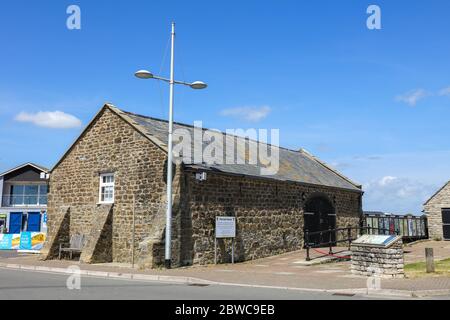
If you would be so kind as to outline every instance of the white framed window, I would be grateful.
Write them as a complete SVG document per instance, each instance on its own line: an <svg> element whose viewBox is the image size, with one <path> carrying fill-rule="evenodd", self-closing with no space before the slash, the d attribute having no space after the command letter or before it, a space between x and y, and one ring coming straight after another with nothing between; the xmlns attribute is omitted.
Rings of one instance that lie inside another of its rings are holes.
<svg viewBox="0 0 450 320"><path fill-rule="evenodd" d="M114 174L112 173L107 173L105 174L101 174L100 177L99 199L99 203L104 204L114 203L114 189L115 183Z"/></svg>

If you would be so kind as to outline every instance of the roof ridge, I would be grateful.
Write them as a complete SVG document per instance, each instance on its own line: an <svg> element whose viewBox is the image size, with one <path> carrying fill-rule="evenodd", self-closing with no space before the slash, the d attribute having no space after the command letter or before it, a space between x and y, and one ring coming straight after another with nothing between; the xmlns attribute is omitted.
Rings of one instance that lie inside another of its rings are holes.
<svg viewBox="0 0 450 320"><path fill-rule="evenodd" d="M4 176L10 173L25 167L27 166L31 166L47 173L49 172L49 169L45 167L32 162L27 162L22 164L21 164L12 168L1 173L0 172L0 177L3 176Z"/></svg>
<svg viewBox="0 0 450 320"><path fill-rule="evenodd" d="M424 207L426 205L436 196L446 187L450 184L450 180L448 181L440 188L424 203Z"/></svg>
<svg viewBox="0 0 450 320"><path fill-rule="evenodd" d="M168 152L168 145L154 136L149 134L144 130L143 130L142 126L135 121L129 117L132 113L124 111L109 103L105 104L105 106L115 113L134 128L154 143L161 149L165 152Z"/></svg>
<svg viewBox="0 0 450 320"><path fill-rule="evenodd" d="M362 185L358 183L355 182L349 178L338 171L330 165L319 159L315 156L310 153L306 150L302 148L299 152L309 157L327 169L331 171L343 179L355 186L359 188L362 188Z"/></svg>

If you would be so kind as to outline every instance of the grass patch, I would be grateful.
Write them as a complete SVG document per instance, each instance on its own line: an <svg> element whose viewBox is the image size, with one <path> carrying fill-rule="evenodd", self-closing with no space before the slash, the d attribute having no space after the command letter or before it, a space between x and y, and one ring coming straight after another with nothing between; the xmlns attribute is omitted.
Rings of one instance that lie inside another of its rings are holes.
<svg viewBox="0 0 450 320"><path fill-rule="evenodd" d="M435 262L435 266L436 272L434 273L429 273L431 274L426 273L426 262L422 262L409 264L405 265L405 272L407 276L412 278L428 276L437 276L435 275L442 276L450 276L450 259L444 259L446 260L437 261Z"/></svg>

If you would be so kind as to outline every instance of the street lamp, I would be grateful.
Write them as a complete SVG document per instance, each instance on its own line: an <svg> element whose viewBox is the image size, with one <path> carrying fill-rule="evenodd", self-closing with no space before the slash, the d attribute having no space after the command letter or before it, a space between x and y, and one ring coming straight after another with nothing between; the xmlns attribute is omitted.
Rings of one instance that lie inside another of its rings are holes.
<svg viewBox="0 0 450 320"><path fill-rule="evenodd" d="M155 76L154 74L147 70L140 70L135 73L136 78L145 79L143 80L152 79L159 80L170 83L171 81L170 79L162 78L164 77ZM203 82L199 81L197 81L190 83L174 80L174 84L178 84L185 85L198 90L207 88L207 84Z"/></svg>
<svg viewBox="0 0 450 320"><path fill-rule="evenodd" d="M175 42L175 23L172 23L171 44L171 64L170 79L157 76L147 70L140 70L135 73L135 76L140 79L154 79L170 83L169 122L168 149L167 181L167 200L166 223L165 252L165 264L166 268L171 268L171 250L172 206L172 182L173 170L172 166L173 160L173 117L174 95L174 88L175 84L185 85L197 90L208 88L206 83L199 81L197 81L190 83L174 80Z"/></svg>

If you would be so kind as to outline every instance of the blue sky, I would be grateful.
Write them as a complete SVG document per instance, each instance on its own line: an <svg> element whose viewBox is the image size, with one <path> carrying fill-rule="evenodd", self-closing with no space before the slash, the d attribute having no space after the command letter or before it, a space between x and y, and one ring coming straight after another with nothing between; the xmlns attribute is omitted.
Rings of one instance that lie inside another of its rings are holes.
<svg viewBox="0 0 450 320"><path fill-rule="evenodd" d="M91 1L2 1L0 16L0 139L3 151L0 155L0 170L7 169L20 163L32 161L51 167L79 134L83 127L105 102L110 102L123 109L167 119L167 88L153 81L140 81L133 77L134 70L146 68L168 75L168 57L163 61L170 34L170 21L177 22L177 78L186 81L203 80L209 83L209 90L199 91L177 88L175 119L189 124L201 119L206 127L222 129L233 128L280 128L282 146L294 149L304 148L337 168L354 180L365 186L365 209L419 213L424 200L450 178L449 120L450 116L450 43L448 39L450 3L446 0L416 1L252 1L107 1L99 0ZM366 28L367 8L371 4L379 4L382 14L382 30L370 30ZM66 9L71 3L81 7L82 30L66 29ZM55 128L47 117L65 117L66 128Z"/></svg>

